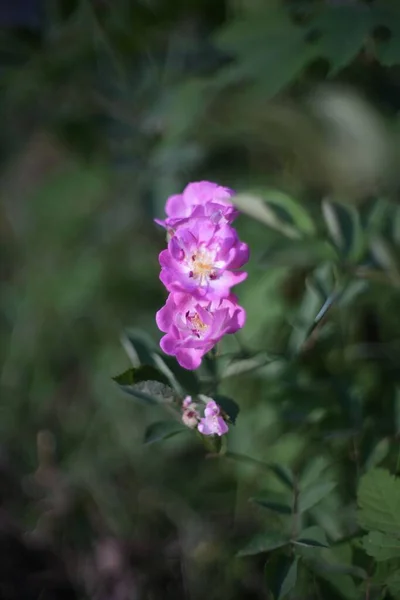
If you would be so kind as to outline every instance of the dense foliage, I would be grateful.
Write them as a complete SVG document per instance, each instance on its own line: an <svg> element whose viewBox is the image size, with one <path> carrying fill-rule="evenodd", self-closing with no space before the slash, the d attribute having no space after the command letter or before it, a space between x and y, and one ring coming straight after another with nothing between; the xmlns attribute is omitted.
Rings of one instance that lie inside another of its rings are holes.
<svg viewBox="0 0 400 600"><path fill-rule="evenodd" d="M287 600L400 599L400 379L399 348L400 230L398 133L400 41L400 10L394 0L265 1L100 1L48 2L41 16L1 32L1 236L2 292L1 296L0 545L4 561L0 568L1 598L214 598ZM191 181L206 179L236 190L239 235L251 248L248 279L236 290L248 320L238 335L225 337L196 370L187 370L161 351L155 315L166 299L159 277L158 253L165 247L165 234L152 221L163 216L165 201ZM180 408L185 397L203 395L216 401L230 427L225 436L203 436L182 424Z"/></svg>

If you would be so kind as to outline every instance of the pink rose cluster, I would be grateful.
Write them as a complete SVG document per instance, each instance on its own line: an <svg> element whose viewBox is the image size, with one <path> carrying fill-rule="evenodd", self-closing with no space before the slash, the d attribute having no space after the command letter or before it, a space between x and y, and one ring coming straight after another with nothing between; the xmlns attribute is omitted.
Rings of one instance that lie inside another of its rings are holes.
<svg viewBox="0 0 400 600"><path fill-rule="evenodd" d="M249 260L249 247L240 240L232 224L238 213L230 199L234 192L213 182L204 181L188 184L182 193L168 198L166 205L167 219L155 221L168 231L168 247L159 254L161 269L160 278L169 293L166 303L157 313L156 320L159 329L165 334L159 343L166 354L175 356L181 366L190 370L198 368L204 355L211 350L225 334L233 333L244 326L246 315L230 288L246 279L247 273L239 270Z"/></svg>

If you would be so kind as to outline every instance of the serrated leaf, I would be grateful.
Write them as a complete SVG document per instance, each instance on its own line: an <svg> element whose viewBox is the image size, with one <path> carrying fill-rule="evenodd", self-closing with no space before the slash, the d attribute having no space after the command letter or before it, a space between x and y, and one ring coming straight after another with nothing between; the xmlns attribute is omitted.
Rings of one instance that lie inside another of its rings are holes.
<svg viewBox="0 0 400 600"><path fill-rule="evenodd" d="M287 597L288 594L295 589L297 580L298 557L297 556L289 568L289 569L282 583L279 595L278 600L282 600Z"/></svg>
<svg viewBox="0 0 400 600"><path fill-rule="evenodd" d="M187 431L187 428L183 426L177 421L158 421L148 426L145 433L144 440L144 444L149 444L167 439L182 432Z"/></svg>
<svg viewBox="0 0 400 600"><path fill-rule="evenodd" d="M301 532L299 536L295 540L291 540L293 544L307 547L329 547L325 532L321 527L317 526L311 526Z"/></svg>
<svg viewBox="0 0 400 600"><path fill-rule="evenodd" d="M397 570L389 576L385 582L394 600L399 600L400 598L400 570Z"/></svg>
<svg viewBox="0 0 400 600"><path fill-rule="evenodd" d="M375 28L382 26L386 27L390 30L390 35L388 39L381 41L377 43L377 54L378 58L382 64L389 67L398 65L400 61L400 12L398 4L388 0L381 0L374 3L371 8L371 14Z"/></svg>
<svg viewBox="0 0 400 600"><path fill-rule="evenodd" d="M332 492L332 490L336 487L337 483L335 482L317 482L304 489L299 495L298 504L298 511L301 513L311 509L312 507L316 505Z"/></svg>
<svg viewBox="0 0 400 600"><path fill-rule="evenodd" d="M348 4L326 5L315 18L310 21L308 28L310 34L316 33L320 36L315 45L318 50L319 55L329 60L331 73L335 73L352 61L361 49L368 35L371 24L369 8L360 3Z"/></svg>
<svg viewBox="0 0 400 600"><path fill-rule="evenodd" d="M279 533L273 532L269 532L267 533L262 533L258 534L251 539L242 550L237 553L238 557L258 554L270 551L285 546L290 542L289 538Z"/></svg>
<svg viewBox="0 0 400 600"><path fill-rule="evenodd" d="M358 521L361 527L368 530L375 530L395 536L400 537L400 481L389 473L389 471L382 469L374 469L366 473L361 479L357 494L359 510L358 515Z"/></svg>
<svg viewBox="0 0 400 600"><path fill-rule="evenodd" d="M275 512L288 515L292 513L292 507L286 495L271 493L265 496L259 496L251 498L251 501L263 507Z"/></svg>
<svg viewBox="0 0 400 600"><path fill-rule="evenodd" d="M378 531L370 531L367 535L362 538L361 542L363 547L367 554L379 562L394 558L400 557L400 540L394 537Z"/></svg>
<svg viewBox="0 0 400 600"><path fill-rule="evenodd" d="M230 422L235 425L237 417L239 413L240 409L238 405L235 401L228 397L221 395L216 395L212 398L214 398L215 402L219 405L229 418Z"/></svg>
<svg viewBox="0 0 400 600"><path fill-rule="evenodd" d="M303 68L315 53L314 47L304 43L304 31L292 23L288 11L279 4L273 3L255 14L250 14L246 19L240 18L232 21L218 33L216 44L223 52L233 56L236 60L221 70L218 79L221 84L225 85L247 79L256 79L264 97L268 98L276 94L282 88L290 83Z"/></svg>
<svg viewBox="0 0 400 600"><path fill-rule="evenodd" d="M122 391L134 397L141 402L152 404L172 402L174 398L174 391L167 385L168 379L154 367L146 365L136 368L132 368L113 378Z"/></svg>

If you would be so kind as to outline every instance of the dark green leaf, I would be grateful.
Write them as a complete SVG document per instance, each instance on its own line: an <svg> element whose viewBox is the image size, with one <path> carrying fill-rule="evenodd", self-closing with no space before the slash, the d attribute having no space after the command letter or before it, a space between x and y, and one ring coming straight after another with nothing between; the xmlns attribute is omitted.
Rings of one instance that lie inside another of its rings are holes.
<svg viewBox="0 0 400 600"><path fill-rule="evenodd" d="M216 395L212 398L214 398L215 402L219 405L229 418L230 422L234 424L236 423L236 420L239 413L240 409L238 405L235 401L228 397L221 395Z"/></svg>
<svg viewBox="0 0 400 600"><path fill-rule="evenodd" d="M126 351L133 362L138 364L155 366L153 355L157 348L152 339L144 332L140 330L131 330L126 332L123 338L123 343Z"/></svg>
<svg viewBox="0 0 400 600"><path fill-rule="evenodd" d="M300 513L304 512L311 509L312 507L316 505L327 496L329 495L332 490L336 487L337 483L335 482L318 482L313 484L306 488L300 493L298 503L298 509Z"/></svg>
<svg viewBox="0 0 400 600"><path fill-rule="evenodd" d="M378 531L370 531L367 535L363 537L361 542L363 547L367 554L379 562L394 558L400 557L400 539Z"/></svg>
<svg viewBox="0 0 400 600"><path fill-rule="evenodd" d="M276 549L285 546L290 542L289 538L279 533L273 532L266 533L262 533L258 534L251 539L242 550L239 551L237 555L240 556L246 556L258 554Z"/></svg>
<svg viewBox="0 0 400 600"><path fill-rule="evenodd" d="M294 540L292 540L292 543L298 545L308 547L329 547L327 540L326 535L324 531L321 527L317 526L311 526L301 532L299 536Z"/></svg>
<svg viewBox="0 0 400 600"><path fill-rule="evenodd" d="M279 480L287 487L291 490L293 490L294 482L293 474L289 468L283 465L279 465L275 463L266 463L262 461L236 453L232 452L227 452L225 456L236 461L251 465L263 470L268 471L272 471Z"/></svg>
<svg viewBox="0 0 400 600"><path fill-rule="evenodd" d="M364 528L370 530L377 530L400 538L400 481L389 473L389 471L382 469L373 469L365 474L361 479L358 490L358 504L359 508L358 519L359 524Z"/></svg>
<svg viewBox="0 0 400 600"><path fill-rule="evenodd" d="M174 391L167 385L168 379L160 372L155 367L144 365L137 368L132 368L113 378L113 379L119 386L121 390L128 394L145 403L155 404L159 402L172 402L174 398Z"/></svg>
<svg viewBox="0 0 400 600"><path fill-rule="evenodd" d="M131 368L127 370L121 374L113 378L116 383L121 386L128 386L136 384L145 381L156 381L168 385L168 380L165 375L164 375L154 367L148 365L144 365L137 368Z"/></svg>
<svg viewBox="0 0 400 600"><path fill-rule="evenodd" d="M154 423L147 427L144 438L144 443L149 444L160 441L164 440L182 432L187 431L187 428L183 426L183 425L176 421L159 421Z"/></svg>
<svg viewBox="0 0 400 600"><path fill-rule="evenodd" d="M334 243L344 258L354 261L358 261L361 257L364 250L365 244L361 227L359 214L353 206L342 204L335 202L324 200L322 204L322 210L329 234Z"/></svg>
<svg viewBox="0 0 400 600"><path fill-rule="evenodd" d="M292 558L288 556L283 552L271 552L267 558L264 570L265 580L268 597L272 600L278 600L284 582L293 563Z"/></svg>
<svg viewBox="0 0 400 600"><path fill-rule="evenodd" d="M292 513L292 507L286 495L280 494L275 494L271 493L266 496L258 496L250 499L251 501L263 507L278 513L287 515Z"/></svg>
<svg viewBox="0 0 400 600"><path fill-rule="evenodd" d="M314 47L304 43L304 31L292 24L287 10L279 4L274 3L263 10L249 15L247 19L239 18L231 23L220 32L216 41L223 52L233 56L237 59L221 71L219 79L221 84L235 83L244 79L255 78L259 85L265 98L273 96L296 77L315 53Z"/></svg>
<svg viewBox="0 0 400 600"><path fill-rule="evenodd" d="M335 576L340 575L350 575L355 578L364 580L368 577L367 573L361 568L350 565L343 564L334 561L330 562L321 558L306 558L307 563L312 567L315 572L321 575Z"/></svg>
<svg viewBox="0 0 400 600"><path fill-rule="evenodd" d="M288 571L284 580L283 580L278 599L282 600L287 597L288 594L295 589L297 580L298 556L292 563Z"/></svg>
<svg viewBox="0 0 400 600"><path fill-rule="evenodd" d="M311 20L308 26L308 30L310 34L318 34L319 38L315 44L319 55L329 60L331 73L334 73L341 69L351 62L359 52L367 39L371 25L370 12L369 8L362 4L357 2L357 3L325 5L320 12L315 18Z"/></svg>
<svg viewBox="0 0 400 600"><path fill-rule="evenodd" d="M387 578L386 583L388 589L394 600L399 600L400 598L400 570L397 570Z"/></svg>
<svg viewBox="0 0 400 600"><path fill-rule="evenodd" d="M198 378L195 372L183 368L179 364L174 357L163 355L162 360L165 364L181 387L183 391L189 395L197 395L200 391L200 383Z"/></svg>

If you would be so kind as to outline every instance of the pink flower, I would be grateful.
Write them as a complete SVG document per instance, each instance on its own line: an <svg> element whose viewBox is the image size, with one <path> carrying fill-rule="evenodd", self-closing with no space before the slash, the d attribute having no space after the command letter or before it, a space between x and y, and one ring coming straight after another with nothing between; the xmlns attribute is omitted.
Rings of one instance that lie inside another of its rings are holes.
<svg viewBox="0 0 400 600"><path fill-rule="evenodd" d="M219 214L225 218L227 222L231 223L237 216L238 212L230 200L233 195L233 191L210 181L198 181L187 185L181 194L176 194L168 198L165 209L168 218L164 221L155 221L167 228L172 223L192 216L194 210L205 209L205 212L201 210L196 215L210 216Z"/></svg>
<svg viewBox="0 0 400 600"><path fill-rule="evenodd" d="M228 298L213 300L198 300L190 294L176 293L170 293L166 303L156 314L156 321L160 330L166 334L160 341L161 348L167 354L176 356L180 365L186 369L193 370L199 367L203 356L212 349L219 340L226 334L235 332L243 326L245 321L245 310L237 304L237 298L232 294Z"/></svg>
<svg viewBox="0 0 400 600"><path fill-rule="evenodd" d="M233 272L248 262L249 250L247 245L240 241L235 230L227 224L215 223L209 218L205 217L189 218L171 237L168 244L168 249L161 252L159 258L161 269L160 278L168 290L172 292L178 291L192 294L198 298L216 299L229 296L231 287L243 281L247 276L247 272Z"/></svg>
<svg viewBox="0 0 400 600"><path fill-rule="evenodd" d="M214 400L210 400L207 404L204 413L205 416L203 417L198 425L198 431L204 435L216 435L221 436L229 431L228 425L222 417L220 413L220 408Z"/></svg>

